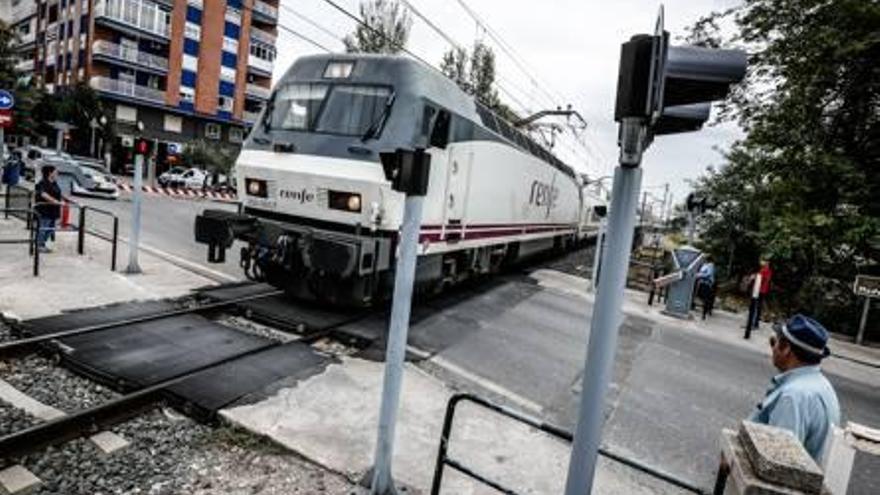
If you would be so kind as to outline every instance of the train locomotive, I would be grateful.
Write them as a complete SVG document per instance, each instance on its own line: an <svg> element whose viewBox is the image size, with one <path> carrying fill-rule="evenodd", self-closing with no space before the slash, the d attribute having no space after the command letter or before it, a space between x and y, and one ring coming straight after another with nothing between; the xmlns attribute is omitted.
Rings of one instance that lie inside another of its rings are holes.
<svg viewBox="0 0 880 495"><path fill-rule="evenodd" d="M424 148L431 158L429 185L424 204L416 278L417 289L437 290L475 275L493 273L508 264L551 250L569 248L596 229L593 207L599 199L587 193L583 179L559 159L478 102L440 72L405 57L361 55L314 55L298 59L280 80L244 144L234 170L240 205L239 213L208 209L195 219L195 241L208 245L209 262L222 262L235 240L242 241L240 264L250 279L264 280L296 297L316 299L336 304L368 305L385 299L392 291L396 244L403 213L404 195L393 190L380 161L380 153L400 149Z"/></svg>

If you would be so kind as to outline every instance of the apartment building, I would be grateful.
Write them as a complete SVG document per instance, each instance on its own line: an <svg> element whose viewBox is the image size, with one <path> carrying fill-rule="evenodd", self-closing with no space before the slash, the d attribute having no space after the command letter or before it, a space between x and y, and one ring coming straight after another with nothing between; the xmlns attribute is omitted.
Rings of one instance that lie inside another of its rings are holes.
<svg viewBox="0 0 880 495"><path fill-rule="evenodd" d="M36 0L0 0L0 19L10 26L19 38L15 48L17 57L16 69L26 74L33 72L36 49L36 36L37 22L36 15L37 11Z"/></svg>
<svg viewBox="0 0 880 495"><path fill-rule="evenodd" d="M22 10L15 27L24 22L24 12L33 12L28 28L33 34L33 68L35 80L49 92L84 81L97 91L116 124L118 150L126 148L138 133L153 141L156 162L160 169L169 165L188 142L203 140L214 145L233 148L239 146L269 95L275 56L279 0L4 0L10 3L9 14ZM138 132L137 122L143 123L143 132Z"/></svg>

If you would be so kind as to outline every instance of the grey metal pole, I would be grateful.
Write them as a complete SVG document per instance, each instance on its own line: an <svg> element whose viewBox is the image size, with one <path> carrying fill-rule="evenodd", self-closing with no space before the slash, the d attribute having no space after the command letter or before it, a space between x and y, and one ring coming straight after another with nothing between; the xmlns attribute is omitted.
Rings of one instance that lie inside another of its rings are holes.
<svg viewBox="0 0 880 495"><path fill-rule="evenodd" d="M60 152L63 151L63 140L64 132L65 131L60 128L58 128L56 134L56 150Z"/></svg>
<svg viewBox="0 0 880 495"><path fill-rule="evenodd" d="M693 212L689 210L688 215L688 232L687 236L689 245L693 245L694 240L695 222L695 216Z"/></svg>
<svg viewBox="0 0 880 495"><path fill-rule="evenodd" d="M579 415L570 460L565 495L586 495L591 493L603 427L605 396L612 371L619 327L622 321L622 306L626 276L634 233L639 191L641 186L642 172L638 166L645 140L645 128L638 119L624 119L621 129L621 165L615 171L607 230L607 252L601 264L600 282L594 303L589 340L583 376L583 383L579 409Z"/></svg>
<svg viewBox="0 0 880 495"><path fill-rule="evenodd" d="M859 329L857 334L855 344L860 345L863 343L864 335L871 303L871 298L866 296L861 317Z"/></svg>
<svg viewBox="0 0 880 495"><path fill-rule="evenodd" d="M590 288L593 292L596 290L598 278L600 261L601 260L605 245L605 225L606 221L604 217L600 219L599 229L597 238L596 249L594 256Z"/></svg>
<svg viewBox="0 0 880 495"><path fill-rule="evenodd" d="M143 155L139 153L135 154L135 166L133 186L131 232L129 238L129 263L125 273L132 274L138 274L142 272L138 262L139 240L141 224L141 206L143 182Z"/></svg>
<svg viewBox="0 0 880 495"><path fill-rule="evenodd" d="M405 355L417 256L417 251L424 196L407 196L405 201L403 222L397 262L390 325L386 353L386 360L373 477L371 485L371 493L375 495L396 494L392 476L392 463L395 432L403 376Z"/></svg>

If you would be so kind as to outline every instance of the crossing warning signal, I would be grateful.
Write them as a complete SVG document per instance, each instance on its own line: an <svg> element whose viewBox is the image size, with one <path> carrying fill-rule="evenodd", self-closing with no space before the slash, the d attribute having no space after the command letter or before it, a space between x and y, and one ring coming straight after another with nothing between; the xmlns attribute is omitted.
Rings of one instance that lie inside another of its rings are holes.
<svg viewBox="0 0 880 495"><path fill-rule="evenodd" d="M145 155L149 154L150 145L149 140L142 138L137 138L135 142L134 150L136 154Z"/></svg>

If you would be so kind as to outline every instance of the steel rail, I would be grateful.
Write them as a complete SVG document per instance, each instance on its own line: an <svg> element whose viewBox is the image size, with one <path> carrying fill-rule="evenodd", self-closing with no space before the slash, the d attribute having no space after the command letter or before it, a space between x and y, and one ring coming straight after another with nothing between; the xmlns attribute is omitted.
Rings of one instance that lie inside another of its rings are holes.
<svg viewBox="0 0 880 495"><path fill-rule="evenodd" d="M17 458L40 450L46 447L66 442L88 434L92 434L138 415L143 411L151 408L163 399L163 393L166 389L198 374L248 356L282 345L278 341L249 350L177 375L155 384L102 404L65 416L18 431L0 438L0 459Z"/></svg>
<svg viewBox="0 0 880 495"><path fill-rule="evenodd" d="M15 340L10 342L0 343L0 360L31 354L37 350L39 346L53 340L77 336L105 330L122 326L158 320L171 317L202 312L235 305L244 302L283 294L284 290L273 290L265 293L247 296L235 299L210 303L191 308L185 308L134 317L67 330L59 331L43 335Z"/></svg>

